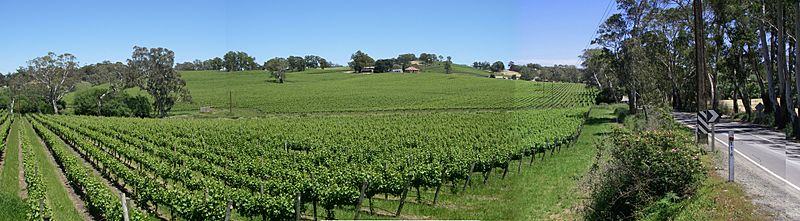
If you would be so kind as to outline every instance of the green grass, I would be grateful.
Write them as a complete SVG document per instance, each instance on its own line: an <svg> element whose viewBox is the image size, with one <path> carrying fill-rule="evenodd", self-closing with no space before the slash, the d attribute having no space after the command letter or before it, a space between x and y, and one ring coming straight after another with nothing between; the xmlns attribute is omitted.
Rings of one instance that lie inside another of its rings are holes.
<svg viewBox="0 0 800 221"><path fill-rule="evenodd" d="M698 190L692 198L684 200L675 207L680 211L674 215L674 220L717 220L721 221L726 220L774 220L773 215L761 210L751 202L747 194L739 184L728 182L713 171L709 171L709 177L702 182Z"/></svg>
<svg viewBox="0 0 800 221"><path fill-rule="evenodd" d="M6 142L6 150L4 154L4 164L0 176L0 220L25 220L27 208L25 203L19 196L20 191L19 180L19 166L20 162L19 155L19 144L18 133L12 132L19 128L19 123L15 121L12 125L11 129L12 131L9 135Z"/></svg>
<svg viewBox="0 0 800 221"><path fill-rule="evenodd" d="M453 64L451 67L453 74L459 74L470 75L480 77L486 77L488 78L491 74L491 72L477 69L471 67L466 65ZM444 65L440 63L438 64L428 65L422 66L422 72L426 72L445 73Z"/></svg>
<svg viewBox="0 0 800 221"><path fill-rule="evenodd" d="M711 152L701 158L708 169L706 178L701 182L693 196L671 205L671 207L661 211L664 213L672 213L672 220L716 220L720 221L729 220L774 220L774 215L761 209L753 203L740 184L733 182L727 182L727 178L721 177L714 169L720 159ZM692 130L672 120L674 128L681 133L692 134ZM648 219L659 216L657 214L651 214L651 216L643 219Z"/></svg>
<svg viewBox="0 0 800 221"><path fill-rule="evenodd" d="M600 106L594 109L581 135L574 146L563 149L552 158L548 155L543 161L538 155L532 167L528 165L530 158L524 158L521 175L516 173L517 161L512 163L506 178L502 180L502 170L494 170L486 185L482 184L482 177L479 173L473 174L471 187L462 193L452 193L450 184L443 188L437 206L430 206L435 191L431 189L422 191L422 203L417 203L415 190L409 191L407 201L402 212L401 219L470 219L493 220L572 220L580 217L572 210L583 196L577 186L578 179L587 172L593 161L596 150L594 146L597 138L618 125L614 123L613 106ZM377 216L362 212L360 219L396 219L384 214L394 214L398 205L397 197L390 196L388 201L381 195L374 197ZM336 209L336 219L351 219L354 215L352 207ZM318 207L318 216L324 216L324 210ZM307 206L305 214L312 214L311 206ZM369 208L366 198L361 209ZM462 188L463 182L456 185L458 192Z"/></svg>
<svg viewBox="0 0 800 221"><path fill-rule="evenodd" d="M583 93L584 86L579 84L547 84L518 81L506 81L461 74L447 74L426 72L415 74L399 73L361 74L344 73L345 69L332 69L323 71L313 70L302 72L288 73L286 83L282 84L275 83L264 71L252 71L228 73L213 71L193 71L181 73L195 103L177 103L173 109L178 115L196 113L204 106L212 106L222 115L227 114L232 97L234 115L247 116L280 113L350 112L379 111L474 109L504 109L530 107L547 107L549 103L543 99L551 99L554 93L566 92L575 94L564 94L565 99L581 99L579 93Z"/></svg>
<svg viewBox="0 0 800 221"><path fill-rule="evenodd" d="M73 114L74 112L73 106L76 95L80 92L93 88L100 88L107 89L109 86L109 84L94 85L94 86L87 82L81 82L76 85L74 92L67 93L62 99L67 105L65 109L61 112L67 114ZM146 97L152 101L152 99L147 92L142 90L138 88L131 88L124 90L124 92L133 95L142 95Z"/></svg>
<svg viewBox="0 0 800 221"><path fill-rule="evenodd" d="M422 72L414 74L407 73L349 74L347 68L311 69L301 72L288 73L284 84L275 83L266 71L221 72L217 71L185 71L181 73L194 102L178 102L172 109L171 115L190 115L196 117L249 117L273 114L288 114L393 111L427 111L431 110L444 111L453 110L543 108L555 107L562 103L551 98L555 97L567 100L587 100L592 103L593 93L580 84L541 83L492 79L483 77L487 72L462 65L454 65L454 74L445 74L442 65L433 65ZM76 91L63 98L68 105L66 112L70 112ZM201 114L198 109L207 106L213 107L214 112ZM138 94L146 94L142 90L128 89L127 93ZM105 84L93 87L107 87Z"/></svg>
<svg viewBox="0 0 800 221"><path fill-rule="evenodd" d="M49 159L45 149L45 147L32 127L26 120L21 120L20 125L24 135L23 139L27 139L37 159L38 168L42 176L43 181L46 187L46 198L55 218L56 216L60 220L81 220L83 219L80 213L75 207L74 204L69 197L69 193L66 186L60 181L59 176L60 172L54 163Z"/></svg>

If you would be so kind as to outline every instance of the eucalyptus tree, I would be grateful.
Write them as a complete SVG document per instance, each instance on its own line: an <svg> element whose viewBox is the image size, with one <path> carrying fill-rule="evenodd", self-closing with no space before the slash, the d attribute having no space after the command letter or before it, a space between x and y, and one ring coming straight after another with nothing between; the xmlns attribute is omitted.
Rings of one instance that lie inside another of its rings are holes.
<svg viewBox="0 0 800 221"><path fill-rule="evenodd" d="M286 71L290 68L288 60L286 58L276 57L265 62L264 67L266 70L270 72L272 77L275 78L278 83L284 83Z"/></svg>
<svg viewBox="0 0 800 221"><path fill-rule="evenodd" d="M185 83L178 72L173 68L174 64L174 52L165 48L150 48L135 46L131 59L128 59L128 65L138 78L131 81L137 82L139 87L148 92L154 98L154 105L158 113L158 117L165 117L177 101L192 101L188 91L185 87Z"/></svg>
<svg viewBox="0 0 800 221"><path fill-rule="evenodd" d="M446 74L451 74L452 72L452 60L451 56L447 56L446 59L447 59L444 64L444 67Z"/></svg>
<svg viewBox="0 0 800 221"><path fill-rule="evenodd" d="M44 88L43 92L43 96L52 107L55 114L59 114L59 108L57 103L69 92L73 89L78 79L78 63L75 56L68 53L57 55L50 51L47 55L35 58L29 61L27 66L23 71L32 82L30 83L40 85Z"/></svg>
<svg viewBox="0 0 800 221"><path fill-rule="evenodd" d="M354 73L361 73L362 68L370 66L372 66L375 64L375 60L367 54L359 50L360 51L358 51L351 55L351 62L348 63L349 67L351 67Z"/></svg>

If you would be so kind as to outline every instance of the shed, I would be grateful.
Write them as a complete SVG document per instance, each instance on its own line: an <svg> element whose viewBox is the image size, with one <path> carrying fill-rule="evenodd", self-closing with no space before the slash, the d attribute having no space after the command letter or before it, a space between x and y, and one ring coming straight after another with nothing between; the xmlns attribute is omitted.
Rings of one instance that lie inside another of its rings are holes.
<svg viewBox="0 0 800 221"><path fill-rule="evenodd" d="M407 72L411 73L415 73L419 72L419 69L415 67L411 66L412 67L405 68L404 71Z"/></svg>
<svg viewBox="0 0 800 221"><path fill-rule="evenodd" d="M366 67L362 67L360 71L361 73L370 72L374 72L374 66L368 66Z"/></svg>

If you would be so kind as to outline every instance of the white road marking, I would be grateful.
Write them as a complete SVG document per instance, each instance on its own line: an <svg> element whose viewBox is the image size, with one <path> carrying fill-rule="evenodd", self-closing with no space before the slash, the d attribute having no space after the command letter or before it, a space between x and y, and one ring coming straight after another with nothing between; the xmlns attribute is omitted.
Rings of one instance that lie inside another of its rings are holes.
<svg viewBox="0 0 800 221"><path fill-rule="evenodd" d="M734 147L734 152L743 157L747 160L755 165L765 171L769 174L775 177L781 181L787 184L792 188L798 191L800 191L800 187L797 186L787 180L776 174L767 168L758 163L739 151L735 148ZM720 143L725 145L729 145L729 144L720 139L715 136L714 135L714 139Z"/></svg>
<svg viewBox="0 0 800 221"><path fill-rule="evenodd" d="M734 152L739 155L745 158L745 159L774 177L785 183L790 187L798 191L800 191L800 187L792 183L780 176L776 174L767 168L753 160L749 157L739 151L737 150L739 149L734 148ZM757 135L755 135L749 132L741 131L741 129L732 129L744 133L748 134L755 137L756 137L774 144L776 144L776 143L772 141ZM718 138L714 135L712 135L713 139L724 145L729 145L729 144ZM693 128L691 125L683 124L688 127Z"/></svg>

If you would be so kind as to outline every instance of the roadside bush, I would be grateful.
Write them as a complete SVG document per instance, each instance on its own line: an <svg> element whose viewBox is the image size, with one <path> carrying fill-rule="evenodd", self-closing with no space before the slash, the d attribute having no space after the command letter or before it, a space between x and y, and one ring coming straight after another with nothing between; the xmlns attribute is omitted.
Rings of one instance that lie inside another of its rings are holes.
<svg viewBox="0 0 800 221"><path fill-rule="evenodd" d="M629 115L629 111L627 106L625 107L618 107L614 109L614 114L616 117L617 122L620 123L624 122L626 117Z"/></svg>
<svg viewBox="0 0 800 221"><path fill-rule="evenodd" d="M670 130L657 130L634 133L618 129L609 136L608 146L597 146L602 149L598 152L597 161L589 175L588 188L591 195L584 214L587 220L633 220L645 209L653 203L668 198L683 198L691 195L704 176L705 169L700 159L702 153L689 134Z"/></svg>
<svg viewBox="0 0 800 221"><path fill-rule="evenodd" d="M720 115L724 115L733 116L735 115L732 107L728 107L728 106L721 103L719 103L716 109L716 110ZM743 112L742 110L741 112ZM740 105L741 107L741 104Z"/></svg>
<svg viewBox="0 0 800 221"><path fill-rule="evenodd" d="M752 123L763 125L774 125L775 123L774 113L761 113L761 115L760 116L757 112L756 115L753 119Z"/></svg>

